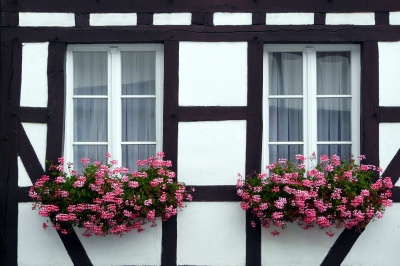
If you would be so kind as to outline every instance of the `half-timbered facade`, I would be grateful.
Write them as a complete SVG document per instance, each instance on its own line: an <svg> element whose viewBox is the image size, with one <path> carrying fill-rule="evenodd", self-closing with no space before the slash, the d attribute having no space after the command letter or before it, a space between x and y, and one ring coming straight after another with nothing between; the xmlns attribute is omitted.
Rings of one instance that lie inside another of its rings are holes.
<svg viewBox="0 0 400 266"><path fill-rule="evenodd" d="M396 184L400 175L400 2L395 0L318 0L206 0L200 1L178 0L102 0L92 1L70 0L1 0L0 195L1 265L307 265L400 265L400 187L393 187L393 207L388 208L383 219L372 223L361 234L350 230L339 230L331 239L319 230L303 231L295 226L287 228L279 237L273 237L267 229L251 228L249 221L252 214L241 211L235 186L237 174L259 171L281 151L290 155L292 151L308 154L317 149L366 155L368 164L380 165ZM120 238L113 236L84 238L78 228L75 234L63 235L40 226L46 220L31 209L28 189L46 171L46 160L56 161L61 155L72 161L80 155L87 155L91 146L96 148L95 154L109 151L120 160L128 162L143 154L151 154L156 150L163 150L177 172L178 180L196 188L193 199L177 217L139 234L133 232ZM316 110L307 106L317 106L318 98L325 98L320 104L327 105L332 98L340 99L331 110L331 119L345 109L344 118L352 122L340 131L341 139L320 139ZM334 61L347 62L346 74L340 76L345 91L318 94L316 82L320 68L337 68L324 59L330 51L336 53ZM268 129L274 127L270 113L282 108L279 102L292 103L291 112L302 110L284 123L291 124L292 135L282 139L288 128L282 127L274 138ZM142 116L153 125L145 134L129 135L130 128L143 125L144 120L114 111L130 105L147 110ZM300 82L306 90L298 93L271 92L278 82L288 82L295 88ZM74 109L77 105L94 107L86 120ZM290 81L286 81L273 70L275 65L281 65L280 71L290 74ZM295 117L308 113L297 129L293 127ZM124 74L125 69L139 74L138 81ZM301 76L291 75L298 66L302 71ZM137 51L149 53L141 58ZM108 87L108 92L94 93ZM120 86L127 88L116 92ZM298 100L306 104L298 106Z"/></svg>

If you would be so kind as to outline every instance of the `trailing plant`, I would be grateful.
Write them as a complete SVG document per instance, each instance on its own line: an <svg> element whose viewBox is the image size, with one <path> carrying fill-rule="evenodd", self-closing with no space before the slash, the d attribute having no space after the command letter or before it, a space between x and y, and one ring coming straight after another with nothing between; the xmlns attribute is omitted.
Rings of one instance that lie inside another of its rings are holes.
<svg viewBox="0 0 400 266"><path fill-rule="evenodd" d="M296 165L285 159L281 159L277 162L267 166L268 173L248 175L244 181L239 173L237 184L237 194L242 198L241 205L242 210L250 210L253 215L252 226L256 226L255 220L260 220L262 227L268 227L272 224L282 229L286 228L286 222L295 222L302 228L306 230L316 226L322 229L331 227L361 230L371 221L382 217L386 207L392 206L391 194L392 182L389 177L382 178L380 174L383 170L373 165L357 165L352 158L349 162L341 161L339 156L335 155L330 156L322 155L318 164L307 171L304 162L306 158L302 155L296 155L296 159L300 162ZM279 231L275 230L270 234L279 235ZM333 232L325 232L332 238ZM310 158L312 162L316 159L314 155ZM366 157L361 155L358 159L362 160Z"/></svg>
<svg viewBox="0 0 400 266"><path fill-rule="evenodd" d="M68 163L68 171L64 172L64 158L59 158L57 165L50 165L52 176L43 175L30 189L29 196L34 200L33 209L37 209L42 217L48 217L53 227L65 234L72 232L74 226L85 229L83 235L88 237L93 235L102 236L109 234L122 235L134 229L141 233L144 224L149 223L156 227L156 219L161 218L162 222L177 214L178 209L184 207L183 199L191 201L192 197L186 190L185 184L174 181L175 173L168 169L172 165L171 161L163 160L164 152L159 152L156 157L151 157L146 160L138 161L137 165L142 166L141 170L130 173L128 169L123 167L117 167L117 160L111 160L107 165L100 162L89 163L89 159L82 157L83 173L79 174L72 169L72 164ZM47 223L43 223L43 228L47 229ZM109 159L109 153L105 156Z"/></svg>

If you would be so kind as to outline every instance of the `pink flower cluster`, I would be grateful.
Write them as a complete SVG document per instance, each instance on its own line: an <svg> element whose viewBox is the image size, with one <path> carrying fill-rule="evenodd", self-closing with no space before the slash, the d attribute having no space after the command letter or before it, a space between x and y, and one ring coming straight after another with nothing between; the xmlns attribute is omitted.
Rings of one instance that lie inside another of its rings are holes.
<svg viewBox="0 0 400 266"><path fill-rule="evenodd" d="M296 221L299 226L306 230L316 226L322 229L333 227L342 228L361 230L372 220L383 217L384 208L392 206L391 194L392 182L389 177L381 178L382 169L372 165L358 165L351 159L348 163L340 161L340 157L336 155L329 156L325 155L320 157L320 162L314 169L306 170L303 163L306 158L302 155L297 155L296 159L301 161L297 166L282 158L276 163L266 166L270 174L260 174L248 175L244 181L239 173L237 184L237 193L241 198L241 208L252 212L254 218L260 220L262 227L268 227L272 224L283 229L286 227L286 222L292 222ZM251 225L256 226L255 220L251 220ZM362 154L359 159L366 159ZM273 236L278 235L275 230ZM330 232L327 236L333 236Z"/></svg>
<svg viewBox="0 0 400 266"><path fill-rule="evenodd" d="M172 165L170 161L163 161L164 153L158 153L158 157L152 157L143 161L139 161L137 165L148 166L130 174L128 168L117 167L114 159L107 165L97 162L91 164L86 157L81 160L84 167L84 173L79 175L69 167L69 173L64 173L60 165L64 163L64 159L59 157L59 165L51 165L53 179L45 175L38 179L34 186L30 188L29 196L35 201L33 209L38 209L41 216L50 218L52 227L64 234L72 231L73 225L85 229L84 236L101 236L109 234L121 235L132 230L143 231L143 225L150 222L155 227L157 218L165 221L177 214L178 209L185 207L183 200L192 200L192 196L186 191L185 184L174 181L175 173L167 169ZM45 223L42 228L48 228ZM109 153L105 157L110 158Z"/></svg>

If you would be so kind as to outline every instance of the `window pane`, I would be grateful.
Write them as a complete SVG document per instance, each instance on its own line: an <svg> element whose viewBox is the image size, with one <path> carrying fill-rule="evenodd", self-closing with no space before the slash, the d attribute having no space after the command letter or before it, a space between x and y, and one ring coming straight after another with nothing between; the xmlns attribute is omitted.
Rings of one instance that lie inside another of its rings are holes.
<svg viewBox="0 0 400 266"><path fill-rule="evenodd" d="M274 163L278 161L278 159L285 159L289 160L290 159L295 160L295 155L298 154L303 154L303 145L269 145L269 164Z"/></svg>
<svg viewBox="0 0 400 266"><path fill-rule="evenodd" d="M303 67L302 52L275 52L273 53L269 53L269 95L303 95Z"/></svg>
<svg viewBox="0 0 400 266"><path fill-rule="evenodd" d="M77 142L81 142L85 141L92 142L107 142L107 99L74 99L74 121L73 119L74 141Z"/></svg>
<svg viewBox="0 0 400 266"><path fill-rule="evenodd" d="M155 52L121 52L122 76L122 95L155 95Z"/></svg>
<svg viewBox="0 0 400 266"><path fill-rule="evenodd" d="M75 145L74 148L74 166L73 168L81 173L82 169L81 158L89 158L91 164L95 161L102 161L103 163L107 163L106 156L107 149L107 145Z"/></svg>
<svg viewBox="0 0 400 266"><path fill-rule="evenodd" d="M129 168L130 171L133 171L141 169L136 165L137 160L143 160L156 155L156 145L122 145L122 166Z"/></svg>
<svg viewBox="0 0 400 266"><path fill-rule="evenodd" d="M318 158L322 155L326 155L330 156L333 154L340 156L341 160L345 160L348 161L351 155L351 146L350 144L342 145L337 145L333 144L335 145L318 145L318 152L317 150Z"/></svg>
<svg viewBox="0 0 400 266"><path fill-rule="evenodd" d="M269 99L269 141L303 141L303 99Z"/></svg>
<svg viewBox="0 0 400 266"><path fill-rule="evenodd" d="M317 52L317 95L334 95L351 94L351 84L350 61L350 52Z"/></svg>
<svg viewBox="0 0 400 266"><path fill-rule="evenodd" d="M351 98L318 98L317 101L317 109L318 137L318 141L351 141Z"/></svg>
<svg viewBox="0 0 400 266"><path fill-rule="evenodd" d="M73 52L73 71L74 95L107 95L107 82L108 84L107 75L107 52Z"/></svg>
<svg viewBox="0 0 400 266"><path fill-rule="evenodd" d="M122 141L156 141L155 99L122 99Z"/></svg>

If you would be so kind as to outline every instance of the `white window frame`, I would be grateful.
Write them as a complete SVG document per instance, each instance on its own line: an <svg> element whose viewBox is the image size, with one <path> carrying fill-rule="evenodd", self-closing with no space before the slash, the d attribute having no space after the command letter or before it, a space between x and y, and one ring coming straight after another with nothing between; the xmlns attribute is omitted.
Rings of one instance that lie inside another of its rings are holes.
<svg viewBox="0 0 400 266"><path fill-rule="evenodd" d="M74 145L73 138L73 99L78 98L104 98L108 99L107 107L108 123L108 142L78 142L82 145L96 145L107 144L109 154L121 164L122 160L122 144L156 144L156 151L161 151L163 146L162 140L163 104L163 77L164 53L162 44L89 44L87 45L70 45L67 47L66 60L66 102L65 115L64 138L64 154L65 162L74 162L73 145ZM156 113L156 142L123 142L121 131L122 120L121 103L121 98L155 98ZM108 52L108 82L107 95L73 95L73 53L78 51L85 52ZM155 61L155 95L121 95L121 53L127 51L152 51L156 52ZM99 158L99 160L105 161L105 154L103 158Z"/></svg>
<svg viewBox="0 0 400 266"><path fill-rule="evenodd" d="M351 144L351 150L357 162L357 156L360 152L360 79L361 73L360 46L355 44L264 44L263 65L263 134L262 157L262 166L264 167L269 164L269 145L277 143L269 141L269 98L303 98L303 141L297 142L276 142L280 144L303 144L303 153L308 158L314 151L317 152L317 144ZM323 96L317 96L317 81L316 52L335 52L346 51L350 52L351 86L351 95L346 95L351 99L351 141L317 141L317 97L325 97ZM269 97L269 67L268 52L302 52L303 58L303 97L289 95L275 96Z"/></svg>

